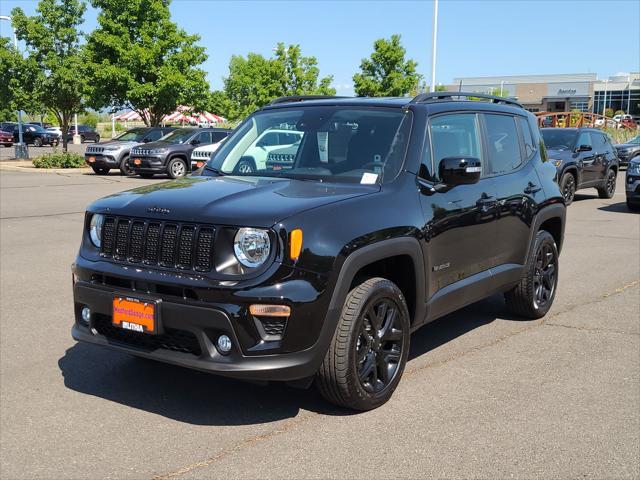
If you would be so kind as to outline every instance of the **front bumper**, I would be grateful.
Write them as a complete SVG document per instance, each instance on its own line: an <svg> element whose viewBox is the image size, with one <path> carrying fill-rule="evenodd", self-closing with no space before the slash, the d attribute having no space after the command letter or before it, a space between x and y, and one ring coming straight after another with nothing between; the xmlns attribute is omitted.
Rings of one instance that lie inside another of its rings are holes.
<svg viewBox="0 0 640 480"><path fill-rule="evenodd" d="M132 155L130 158L129 164L132 170L136 173L166 173L165 157L161 156L142 156Z"/></svg>
<svg viewBox="0 0 640 480"><path fill-rule="evenodd" d="M119 167L119 161L117 157L109 154L102 153L98 154L88 153L85 156L85 161L89 166L104 167L114 168Z"/></svg>
<svg viewBox="0 0 640 480"><path fill-rule="evenodd" d="M168 286L155 289L150 281L154 272L129 271L137 280L130 283L118 271L122 266L110 264L111 269L103 275L86 268L92 264L107 264L107 262L90 262L78 257L74 270L74 302L75 322L72 329L73 339L107 347L139 356L231 377L262 381L292 381L308 378L316 373L323 359L334 332L340 312L328 309L327 297L318 291L313 295L312 276L292 271L289 279L280 274L273 275L280 279L271 284L266 283L243 289L190 288L179 294L170 290ZM113 296L127 296L162 300L159 304L159 336L126 331L111 325ZM270 341L261 337L258 321L248 314L248 303L275 303L275 291L279 296L279 303L291 304L292 312L280 341ZM225 355L216 349L217 338L223 334L228 335L233 343L232 351ZM82 321L81 308L88 305L92 312L89 326ZM139 291L142 286L154 292L150 294Z"/></svg>
<svg viewBox="0 0 640 480"><path fill-rule="evenodd" d="M634 175L627 175L625 183L626 197L627 201L635 203L640 203L640 175Z"/></svg>

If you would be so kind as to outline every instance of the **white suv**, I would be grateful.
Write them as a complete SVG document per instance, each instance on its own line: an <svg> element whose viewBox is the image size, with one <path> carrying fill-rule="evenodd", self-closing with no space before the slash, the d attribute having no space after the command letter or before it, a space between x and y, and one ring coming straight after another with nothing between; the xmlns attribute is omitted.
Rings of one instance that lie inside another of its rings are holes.
<svg viewBox="0 0 640 480"><path fill-rule="evenodd" d="M264 170L266 167L266 163L269 153L277 149L294 145L302 139L303 132L294 130L278 129L268 129L258 136L251 146L247 149L236 167L237 171L241 173L250 173L259 170Z"/></svg>
<svg viewBox="0 0 640 480"><path fill-rule="evenodd" d="M212 132L212 137L213 143L201 146L194 149L190 156L191 170L192 172L200 168L208 161L210 157L227 137L231 132L231 130L222 130L220 129Z"/></svg>

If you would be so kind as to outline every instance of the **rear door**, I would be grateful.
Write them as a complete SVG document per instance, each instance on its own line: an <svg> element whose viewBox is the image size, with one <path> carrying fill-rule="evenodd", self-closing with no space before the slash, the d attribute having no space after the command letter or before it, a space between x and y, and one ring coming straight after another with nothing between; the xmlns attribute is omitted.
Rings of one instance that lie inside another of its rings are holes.
<svg viewBox="0 0 640 480"><path fill-rule="evenodd" d="M497 213L497 235L495 239L497 250L496 265L505 266L523 265L526 261L533 218L539 203L544 197L533 159L536 155L538 147L531 124L525 116L502 114L483 114L483 122L486 138L489 174L496 182L498 208Z"/></svg>

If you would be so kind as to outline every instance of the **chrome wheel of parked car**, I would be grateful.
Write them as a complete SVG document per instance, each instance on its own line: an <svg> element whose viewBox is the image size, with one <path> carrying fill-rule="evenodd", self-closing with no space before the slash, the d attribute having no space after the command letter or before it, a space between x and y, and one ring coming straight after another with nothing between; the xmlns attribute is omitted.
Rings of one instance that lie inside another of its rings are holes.
<svg viewBox="0 0 640 480"><path fill-rule="evenodd" d="M168 168L168 173L171 178L178 178L182 177L186 175L187 171L186 163L181 159L174 159L169 162Z"/></svg>
<svg viewBox="0 0 640 480"><path fill-rule="evenodd" d="M34 146L37 147L41 147L43 144L43 142L41 138L36 137L34 140Z"/></svg>

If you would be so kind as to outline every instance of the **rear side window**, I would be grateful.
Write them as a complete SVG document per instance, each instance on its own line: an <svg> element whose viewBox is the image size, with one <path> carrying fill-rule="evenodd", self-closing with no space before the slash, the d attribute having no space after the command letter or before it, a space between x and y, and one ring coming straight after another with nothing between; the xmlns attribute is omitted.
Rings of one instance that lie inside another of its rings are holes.
<svg viewBox="0 0 640 480"><path fill-rule="evenodd" d="M517 168L522 164L522 154L520 149L519 138L514 117L509 115L501 115L485 114L486 140L488 155L488 165L490 174L497 174L508 173Z"/></svg>
<svg viewBox="0 0 640 480"><path fill-rule="evenodd" d="M160 130L153 130L149 132L145 138L146 141L150 142L158 140L162 135L163 137L163 132Z"/></svg>
<svg viewBox="0 0 640 480"><path fill-rule="evenodd" d="M516 117L522 136L522 142L524 147L525 153L525 158L529 158L535 152L536 148L528 120L522 117Z"/></svg>
<svg viewBox="0 0 640 480"><path fill-rule="evenodd" d="M201 144L208 144L212 143L211 136L211 132L202 132L195 138L200 141Z"/></svg>
<svg viewBox="0 0 640 480"><path fill-rule="evenodd" d="M227 134L228 133L222 132L212 132L212 135L213 143L216 143L220 141L225 138L226 138Z"/></svg>
<svg viewBox="0 0 640 480"><path fill-rule="evenodd" d="M482 150L480 140L478 121L476 114L448 114L435 117L431 120L430 127L431 148L434 165L434 171L436 175L439 169L439 164L444 158L455 157L477 158L482 160Z"/></svg>

